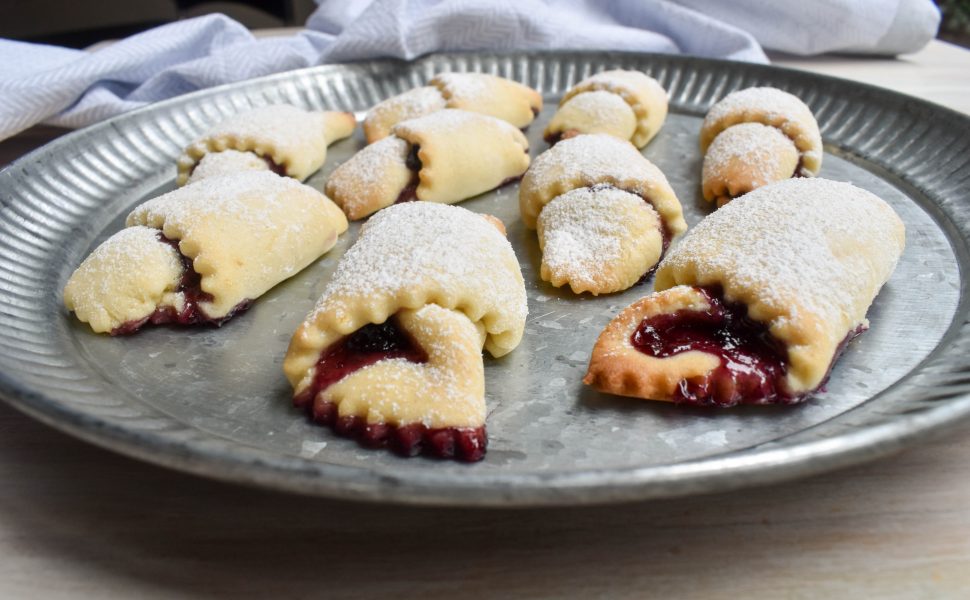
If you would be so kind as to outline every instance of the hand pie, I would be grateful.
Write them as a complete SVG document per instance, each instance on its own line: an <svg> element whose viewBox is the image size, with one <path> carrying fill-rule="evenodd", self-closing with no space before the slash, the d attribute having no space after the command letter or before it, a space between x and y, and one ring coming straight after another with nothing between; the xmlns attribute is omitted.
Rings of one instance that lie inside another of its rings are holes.
<svg viewBox="0 0 970 600"><path fill-rule="evenodd" d="M127 218L126 227L97 247L73 273L64 289L64 305L98 333L126 334L135 332L147 323L221 324L278 283L297 273L335 245L337 236L348 228L342 212L321 193L296 181L267 172L254 171L219 177L215 176L152 199L137 207Z"/></svg>
<svg viewBox="0 0 970 600"><path fill-rule="evenodd" d="M630 143L605 134L577 135L562 141L538 156L523 178L519 196L522 219L527 228L537 229L542 253L541 278L557 287L568 284L575 293L590 292L595 295L627 289L638 281L656 265L672 238L686 231L681 205L662 172L649 161Z"/></svg>
<svg viewBox="0 0 970 600"><path fill-rule="evenodd" d="M357 242L346 252L318 303L292 337L283 367L294 391L294 404L307 410L313 420L370 446L386 446L406 456L422 452L469 461L482 459L486 443L482 346L497 358L513 350L522 339L527 311L525 289L516 256L494 220L461 208L430 203L398 204L374 216L363 226Z"/></svg>
<svg viewBox="0 0 970 600"><path fill-rule="evenodd" d="M599 73L581 81L566 92L556 113L546 128L544 134L546 141L553 144L564 138L583 133L604 133L632 142L638 149L644 147L656 134L662 126L668 112L668 99L666 91L656 80L639 71L614 70Z"/></svg>
<svg viewBox="0 0 970 600"><path fill-rule="evenodd" d="M208 155L231 150L255 155L265 161L269 170L303 181L324 164L328 145L351 135L356 125L354 114L342 112L309 112L290 105L270 105L237 114L217 124L204 135L190 144L179 158L177 184L181 186L187 183L198 165ZM227 167L242 166L246 170L252 169L253 162L244 163L236 156L221 162L220 174L227 172Z"/></svg>
<svg viewBox="0 0 970 600"><path fill-rule="evenodd" d="M705 118L701 131L701 149L704 154L702 185L704 198L721 206L733 199L765 184L794 177L809 177L817 175L822 162L822 144L818 125L809 108L795 96L774 88L763 87L743 89L730 94L712 106Z"/></svg>
<svg viewBox="0 0 970 600"><path fill-rule="evenodd" d="M904 224L883 200L848 183L800 178L770 184L749 193L705 218L675 247L656 272L656 292L630 305L608 324L596 343L584 382L606 392L649 399L701 405L730 406L738 404L798 403L823 385L834 362L850 339L867 328L866 311L884 283L888 280L905 246Z"/></svg>
<svg viewBox="0 0 970 600"><path fill-rule="evenodd" d="M392 135L366 147L333 171L326 184L326 192L352 220L360 219L395 203L414 199L442 203L455 203L495 188L522 175L529 166L528 142L520 130L497 118L456 109L446 109L394 125Z"/></svg>
<svg viewBox="0 0 970 600"><path fill-rule="evenodd" d="M447 108L459 109L487 115L501 119L520 129L529 125L542 108L542 96L535 90L512 80L488 74L478 73L442 73L431 79L428 86L416 88L383 101L372 108L363 123L367 143L373 143L392 134L394 126L402 121L419 117Z"/></svg>

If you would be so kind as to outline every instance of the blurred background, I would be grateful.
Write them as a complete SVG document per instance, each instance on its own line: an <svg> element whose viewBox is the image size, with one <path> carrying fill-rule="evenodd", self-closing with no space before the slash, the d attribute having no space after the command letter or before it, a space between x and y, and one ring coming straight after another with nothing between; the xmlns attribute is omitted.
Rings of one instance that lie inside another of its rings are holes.
<svg viewBox="0 0 970 600"><path fill-rule="evenodd" d="M79 48L84 48L101 41L121 38L161 24L212 13L223 13L251 29L268 29L303 25L316 6L314 0L243 0L231 1L181 0L99 0L95 1L59 0L32 0L28 2L5 0L0 3L0 37ZM970 48L970 0L935 0L943 15L939 38Z"/></svg>
<svg viewBox="0 0 970 600"><path fill-rule="evenodd" d="M159 25L183 19L221 12L251 29L268 29L303 25L316 6L314 0L248 0L226 1L186 0L34 0L27 1L0 0L0 37L24 41L59 45L75 48L85 48L101 41L122 38Z"/></svg>

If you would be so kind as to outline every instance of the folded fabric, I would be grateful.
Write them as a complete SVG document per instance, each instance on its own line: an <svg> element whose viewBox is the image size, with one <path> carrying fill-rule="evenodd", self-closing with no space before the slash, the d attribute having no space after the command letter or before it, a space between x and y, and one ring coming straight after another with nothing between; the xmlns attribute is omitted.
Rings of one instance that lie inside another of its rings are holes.
<svg viewBox="0 0 970 600"><path fill-rule="evenodd" d="M331 0L322 2L307 23L307 29L293 36L257 39L241 24L218 14L165 25L90 52L0 39L0 140L42 121L69 127L86 125L146 104L207 87L323 63L387 57L410 59L435 51L577 49L675 53L767 63L761 45L798 54L840 50L896 53L916 50L934 36L940 16L930 0L829 0L821 4L796 0L618 0L610 3L591 0L502 0L483 2L475 0Z"/></svg>

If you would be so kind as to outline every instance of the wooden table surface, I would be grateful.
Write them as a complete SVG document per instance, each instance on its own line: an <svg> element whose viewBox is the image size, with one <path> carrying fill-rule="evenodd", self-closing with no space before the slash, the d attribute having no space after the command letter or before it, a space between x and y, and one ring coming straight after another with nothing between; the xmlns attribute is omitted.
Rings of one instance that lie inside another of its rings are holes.
<svg viewBox="0 0 970 600"><path fill-rule="evenodd" d="M204 480L124 458L61 434L0 403L0 598L318 597L607 598L820 598L970 598L970 424L888 459L808 479L725 494L603 507L532 510L469 510L367 505L281 494ZM774 57L775 63L882 85L970 113L970 52L935 41L921 53L896 59ZM0 144L0 165L60 132L52 129L37 129Z"/></svg>

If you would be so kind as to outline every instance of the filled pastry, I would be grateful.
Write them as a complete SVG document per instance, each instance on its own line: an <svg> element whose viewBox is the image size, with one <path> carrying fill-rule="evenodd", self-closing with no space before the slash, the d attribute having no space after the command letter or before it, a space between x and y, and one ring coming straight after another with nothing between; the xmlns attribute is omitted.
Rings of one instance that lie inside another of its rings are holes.
<svg viewBox="0 0 970 600"><path fill-rule="evenodd" d="M360 219L395 203L416 200L444 203L455 203L490 190L520 177L529 166L528 142L520 130L506 122L493 117L457 109L446 109L394 125L392 135L364 148L332 172L326 184L325 191L352 220Z"/></svg>
<svg viewBox="0 0 970 600"><path fill-rule="evenodd" d="M501 119L520 129L527 127L542 109L542 96L535 90L517 82L493 75L480 73L442 73L431 79L428 86L419 87L390 98L376 105L370 110L363 123L364 132L368 143L373 143L392 134L394 126L402 121L419 117L447 108L459 109L484 114Z"/></svg>
<svg viewBox="0 0 970 600"><path fill-rule="evenodd" d="M357 242L347 251L319 301L292 338L283 367L294 391L294 404L308 411L311 418L369 446L386 446L403 455L427 454L470 461L482 459L486 448L483 347L495 358L514 350L522 338L527 310L525 288L517 260L498 220L460 208L430 203L399 204L375 215L362 228Z"/></svg>
<svg viewBox="0 0 970 600"><path fill-rule="evenodd" d="M584 382L604 392L648 399L703 405L730 406L738 404L797 403L821 387L846 343L869 326L865 314L883 284L888 280L905 246L904 224L888 204L872 194L847 183L799 178L762 186L707 217L688 234L661 264L656 275L656 292L630 305L608 324L596 343Z"/></svg>
<svg viewBox="0 0 970 600"><path fill-rule="evenodd" d="M663 173L640 153L631 143L606 134L591 134L565 139L537 157L522 179L519 196L522 220L529 229L537 229L542 257L540 277L558 288L568 284L574 293L590 292L596 295L624 290L638 282L657 264L672 238L686 231L681 205Z"/></svg>
<svg viewBox="0 0 970 600"><path fill-rule="evenodd" d="M732 199L766 184L794 177L811 177L819 174L822 158L822 144L818 125L810 109L799 98L776 88L762 87L745 89L731 93L711 107L702 125L700 142L704 158L702 170L702 190L705 199L722 206Z"/></svg>
<svg viewBox="0 0 970 600"><path fill-rule="evenodd" d="M661 128L668 112L668 97L666 91L656 80L639 71L613 70L596 74L581 81L567 91L544 133L545 140L553 145L561 139L584 133L603 133L631 142L638 148L645 147Z"/></svg>
<svg viewBox="0 0 970 600"><path fill-rule="evenodd" d="M343 112L311 112L289 105L270 105L236 114L217 124L187 147L179 158L177 182L179 186L187 184L200 163L212 160L209 155L232 151L249 155L241 157L237 155L215 160L218 166L206 168L221 174L235 172L236 166L245 170L260 169L253 160L252 155L262 160L268 170L303 181L320 168L325 162L328 145L351 135L356 125L354 114Z"/></svg>
<svg viewBox="0 0 970 600"><path fill-rule="evenodd" d="M221 324L278 283L294 275L333 247L339 234L347 230L347 221L341 211L320 192L295 180L264 171L248 171L229 176L214 176L145 202L127 216L126 227L97 247L79 266L64 286L64 304L95 331L114 335L133 333L147 323Z"/></svg>

